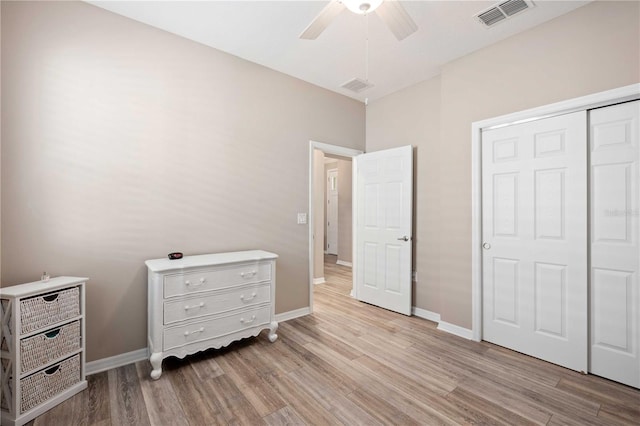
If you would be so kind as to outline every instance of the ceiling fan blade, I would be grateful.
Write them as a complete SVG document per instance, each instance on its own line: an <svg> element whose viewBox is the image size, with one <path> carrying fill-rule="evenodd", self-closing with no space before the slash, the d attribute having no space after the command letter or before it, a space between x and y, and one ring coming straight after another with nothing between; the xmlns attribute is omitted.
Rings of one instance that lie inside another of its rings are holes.
<svg viewBox="0 0 640 426"><path fill-rule="evenodd" d="M385 23L398 40L402 40L418 30L418 26L409 15L399 1L393 0L385 0L375 11L378 15Z"/></svg>
<svg viewBox="0 0 640 426"><path fill-rule="evenodd" d="M304 39L313 40L317 38L329 25L346 7L338 0L331 0L300 35L299 38Z"/></svg>

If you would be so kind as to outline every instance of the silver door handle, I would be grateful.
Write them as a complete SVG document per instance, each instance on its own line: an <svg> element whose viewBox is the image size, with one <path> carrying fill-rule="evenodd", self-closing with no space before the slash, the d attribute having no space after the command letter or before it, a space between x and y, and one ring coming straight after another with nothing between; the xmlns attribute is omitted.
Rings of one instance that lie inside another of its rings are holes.
<svg viewBox="0 0 640 426"><path fill-rule="evenodd" d="M488 242L486 242L482 244L482 247L487 250L488 250L492 247L491 246Z"/></svg>
<svg viewBox="0 0 640 426"><path fill-rule="evenodd" d="M402 236L404 237L397 238L397 240L405 241L409 241L410 239L410 237L406 236Z"/></svg>

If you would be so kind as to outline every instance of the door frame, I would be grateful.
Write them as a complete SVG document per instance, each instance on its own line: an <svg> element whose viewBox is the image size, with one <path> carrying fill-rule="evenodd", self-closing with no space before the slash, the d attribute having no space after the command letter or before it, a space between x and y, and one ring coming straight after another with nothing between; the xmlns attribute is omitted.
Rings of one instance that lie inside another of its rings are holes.
<svg viewBox="0 0 640 426"><path fill-rule="evenodd" d="M482 341L482 246L482 157L481 153L482 131L490 129L518 124L573 112L611 105L616 103L640 99L640 83L639 83L576 98L479 121L472 123L471 130L472 157L471 172L471 207L472 229L471 253L472 257L471 267L472 271L472 341Z"/></svg>
<svg viewBox="0 0 640 426"><path fill-rule="evenodd" d="M329 154L352 158L364 153L364 151L311 140L309 142L309 199L308 210L309 208L308 220L309 264L309 278L308 282L309 296L309 313L313 313L313 292L314 280L313 275L315 251L314 242L315 219L314 214L315 199L314 194L315 183L314 174L314 150L320 150L325 154ZM355 216L353 212L355 212L356 189L355 180L352 183L352 220L355 226ZM355 264L355 244L353 244L352 264ZM355 227L354 225L352 238L355 240ZM354 282L352 278L352 287Z"/></svg>

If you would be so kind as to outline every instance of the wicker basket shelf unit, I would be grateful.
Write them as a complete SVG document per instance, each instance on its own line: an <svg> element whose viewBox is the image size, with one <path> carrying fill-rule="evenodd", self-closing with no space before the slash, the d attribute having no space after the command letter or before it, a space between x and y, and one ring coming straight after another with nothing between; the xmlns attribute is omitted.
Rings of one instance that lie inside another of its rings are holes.
<svg viewBox="0 0 640 426"><path fill-rule="evenodd" d="M8 287L0 289L0 322L2 329L0 340L0 416L2 425L21 426L58 404L86 388L85 367L85 282L89 279L78 277L58 277L53 279Z"/></svg>

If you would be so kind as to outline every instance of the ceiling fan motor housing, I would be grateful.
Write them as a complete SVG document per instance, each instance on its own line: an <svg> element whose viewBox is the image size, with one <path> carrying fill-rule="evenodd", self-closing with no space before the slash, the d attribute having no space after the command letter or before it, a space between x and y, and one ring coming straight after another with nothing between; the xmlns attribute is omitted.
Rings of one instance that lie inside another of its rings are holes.
<svg viewBox="0 0 640 426"><path fill-rule="evenodd" d="M383 0L370 0L366 1L360 0L342 0L342 3L352 12L358 14L365 14L373 12L377 8L381 5Z"/></svg>

